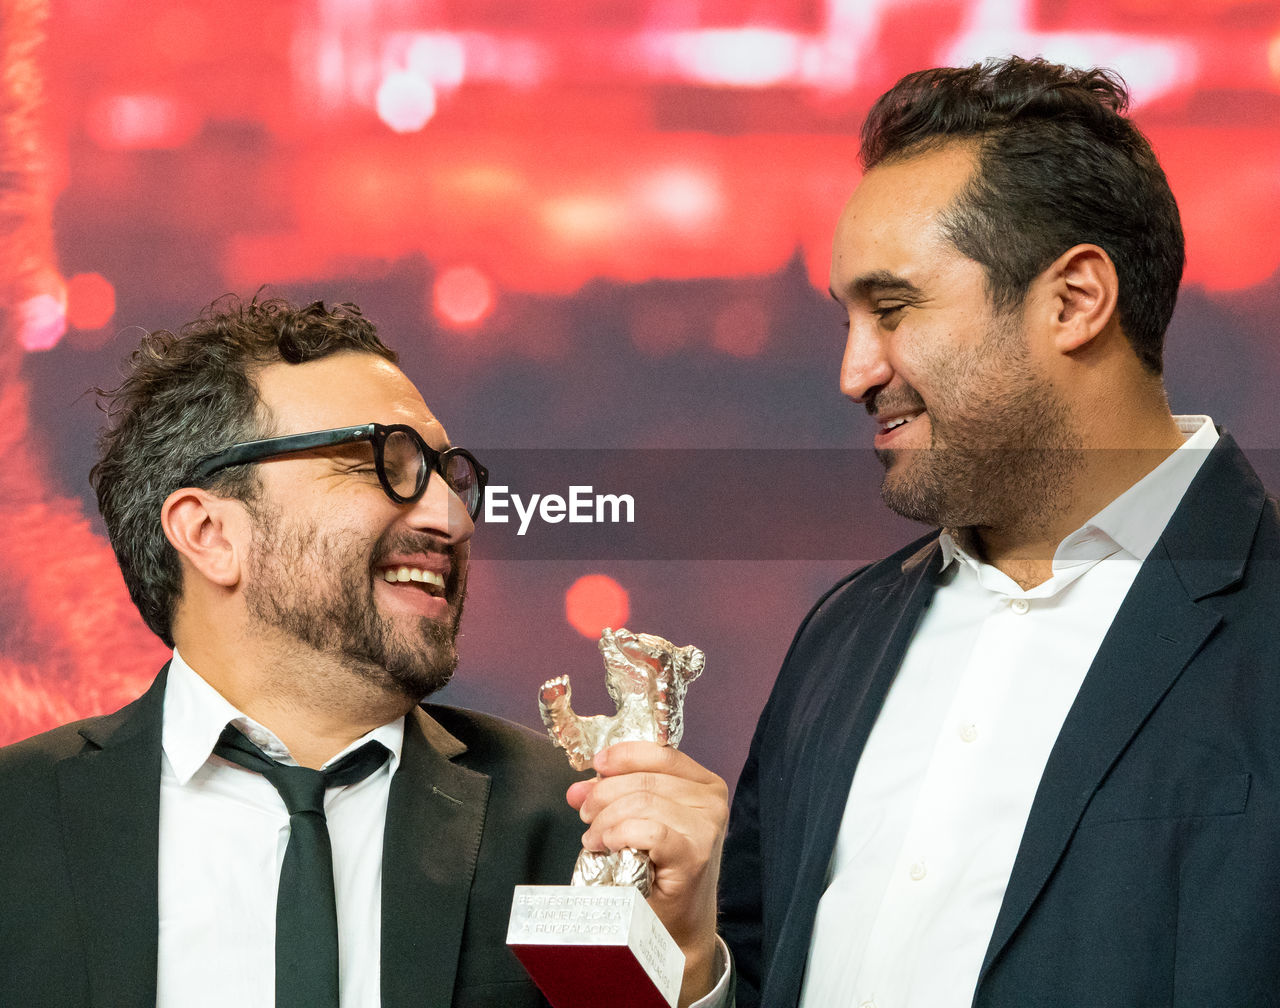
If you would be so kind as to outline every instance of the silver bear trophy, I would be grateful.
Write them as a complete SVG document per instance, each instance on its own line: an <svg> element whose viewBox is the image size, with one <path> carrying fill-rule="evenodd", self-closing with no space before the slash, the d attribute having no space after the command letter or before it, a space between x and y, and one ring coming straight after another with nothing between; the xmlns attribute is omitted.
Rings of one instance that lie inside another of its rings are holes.
<svg viewBox="0 0 1280 1008"><path fill-rule="evenodd" d="M647 740L676 748L683 734L683 703L688 684L704 670L705 654L695 646L677 647L659 636L604 628L598 645L606 667L606 688L618 711L613 715L580 716L572 710L569 677L562 674L543 683L539 695L540 714L553 741L567 752L571 765L578 770L588 769L596 753L620 741ZM632 885L648 896L654 873L647 853L629 848L616 852L581 851L571 881L575 885Z"/></svg>

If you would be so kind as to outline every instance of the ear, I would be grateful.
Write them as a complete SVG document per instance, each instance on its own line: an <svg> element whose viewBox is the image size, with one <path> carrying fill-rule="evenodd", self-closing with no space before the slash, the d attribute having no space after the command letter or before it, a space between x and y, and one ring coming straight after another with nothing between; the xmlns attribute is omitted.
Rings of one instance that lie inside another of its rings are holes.
<svg viewBox="0 0 1280 1008"><path fill-rule="evenodd" d="M1113 320L1118 299L1118 276L1113 263L1105 250L1095 244L1079 244L1066 251L1040 275L1049 286L1050 323L1054 348L1062 353L1072 353L1089 345Z"/></svg>
<svg viewBox="0 0 1280 1008"><path fill-rule="evenodd" d="M210 582L222 587L233 587L240 581L242 555L247 539L244 509L238 501L217 496L201 489L188 487L173 492L164 502L161 511L161 524L166 537L183 559Z"/></svg>

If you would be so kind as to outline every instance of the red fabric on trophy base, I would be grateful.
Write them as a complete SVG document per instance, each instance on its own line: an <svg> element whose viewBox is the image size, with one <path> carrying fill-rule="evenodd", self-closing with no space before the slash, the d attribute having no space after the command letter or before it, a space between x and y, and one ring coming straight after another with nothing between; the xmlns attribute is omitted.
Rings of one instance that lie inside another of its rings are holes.
<svg viewBox="0 0 1280 1008"><path fill-rule="evenodd" d="M546 945L512 945L512 949L553 1008L669 1008L669 1003L660 992L628 946Z"/></svg>

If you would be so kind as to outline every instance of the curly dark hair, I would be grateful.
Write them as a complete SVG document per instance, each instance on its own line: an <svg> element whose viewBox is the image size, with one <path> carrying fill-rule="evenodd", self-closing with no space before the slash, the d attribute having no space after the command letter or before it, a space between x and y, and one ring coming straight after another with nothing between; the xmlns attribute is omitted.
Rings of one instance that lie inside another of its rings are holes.
<svg viewBox="0 0 1280 1008"><path fill-rule="evenodd" d="M1161 374L1164 334L1172 316L1185 261L1184 240L1176 201L1149 143L1126 116L1130 97L1122 80L1108 69L1073 69L1041 60L1013 57L960 68L936 68L907 75L877 101L863 126L861 160L867 170L882 162L909 158L960 139L977 143L978 164L974 175L942 217L943 231L959 251L986 267L989 294L998 310L1020 306L1032 280L1062 253L1079 242L1100 245L1113 260L1119 277L1118 319L1143 367L1154 374Z"/></svg>
<svg viewBox="0 0 1280 1008"><path fill-rule="evenodd" d="M374 354L396 364L398 356L381 341L374 326L353 303L328 306L318 301L302 308L278 298L244 301L229 295L216 301L176 333L163 329L147 334L129 357L124 381L114 390L95 389L108 423L98 438L98 458L89 475L107 531L131 597L149 628L172 647L172 617L182 592L181 571L177 553L165 537L159 518L165 497L184 485L196 485L193 470L200 459L238 442L270 436L270 420L260 402L254 376L264 367L277 362L300 364L347 350ZM253 503L259 487L254 466L234 466L203 481L206 488Z"/></svg>

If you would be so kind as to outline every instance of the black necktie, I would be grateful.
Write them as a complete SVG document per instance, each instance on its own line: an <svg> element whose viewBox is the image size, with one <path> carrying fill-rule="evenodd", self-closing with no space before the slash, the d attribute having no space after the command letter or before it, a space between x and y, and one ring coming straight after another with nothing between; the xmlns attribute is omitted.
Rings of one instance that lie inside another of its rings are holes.
<svg viewBox="0 0 1280 1008"><path fill-rule="evenodd" d="M282 764L270 758L232 725L227 725L213 751L217 756L261 774L277 789L290 815L290 835L280 874L276 916L276 1008L339 1008L338 934L331 848L324 811L325 789L360 782L382 766L390 752L381 744L372 740L323 771Z"/></svg>

